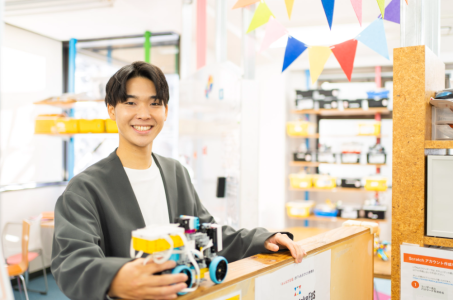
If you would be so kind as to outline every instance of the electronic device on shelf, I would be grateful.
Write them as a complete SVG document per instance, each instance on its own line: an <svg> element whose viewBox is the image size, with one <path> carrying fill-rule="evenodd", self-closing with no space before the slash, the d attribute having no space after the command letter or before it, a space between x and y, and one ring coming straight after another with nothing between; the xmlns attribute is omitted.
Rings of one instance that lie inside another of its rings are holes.
<svg viewBox="0 0 453 300"><path fill-rule="evenodd" d="M200 286L200 281L204 280L206 273L208 273L211 280L216 284L223 282L226 277L228 269L228 261L217 253L223 249L222 242L222 229L220 225L216 224L206 223L200 224L198 217L181 215L174 224L155 226L151 226L132 231L132 236L130 252L132 258L139 258L144 254L148 254L144 263L151 259L156 263L160 264L171 259L177 263L175 269L163 271L162 274L176 274L183 273L188 276L187 284L187 288L178 293L179 296L194 291Z"/></svg>

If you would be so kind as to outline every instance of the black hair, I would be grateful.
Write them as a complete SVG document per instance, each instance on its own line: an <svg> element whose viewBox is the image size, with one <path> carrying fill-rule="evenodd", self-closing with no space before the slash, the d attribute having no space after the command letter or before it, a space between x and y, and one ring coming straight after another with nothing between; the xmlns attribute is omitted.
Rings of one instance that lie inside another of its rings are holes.
<svg viewBox="0 0 453 300"><path fill-rule="evenodd" d="M129 79L139 77L147 78L154 83L156 90L156 95L161 104L163 103L167 106L169 99L169 90L167 81L161 69L154 65L141 61L136 61L129 65L127 65L118 70L109 80L106 86L106 92L105 103L113 106L114 107L119 103L125 102L127 98L126 84Z"/></svg>

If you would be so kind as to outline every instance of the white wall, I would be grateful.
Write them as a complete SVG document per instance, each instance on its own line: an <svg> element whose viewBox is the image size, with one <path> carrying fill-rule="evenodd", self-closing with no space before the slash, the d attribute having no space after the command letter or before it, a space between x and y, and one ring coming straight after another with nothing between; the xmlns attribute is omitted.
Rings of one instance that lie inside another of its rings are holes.
<svg viewBox="0 0 453 300"><path fill-rule="evenodd" d="M1 56L1 63L0 67L2 82L1 92L0 139L0 185L15 183L57 181L62 180L62 142L60 138L34 135L34 120L38 114L51 113L58 113L62 110L51 107L33 105L33 102L42 100L48 97L62 95L62 46L60 42L5 24Z"/></svg>

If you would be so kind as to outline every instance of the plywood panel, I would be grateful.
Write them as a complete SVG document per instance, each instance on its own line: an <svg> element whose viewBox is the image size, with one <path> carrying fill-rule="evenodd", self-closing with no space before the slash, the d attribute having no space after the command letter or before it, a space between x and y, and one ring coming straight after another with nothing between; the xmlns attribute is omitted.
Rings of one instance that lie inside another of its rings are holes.
<svg viewBox="0 0 453 300"><path fill-rule="evenodd" d="M431 140L431 108L429 104L429 99L435 92L444 88L445 66L426 46L416 46L394 49L394 76L393 149L393 175L392 210L392 299L400 299L400 245L404 242L423 245L425 226L425 140Z"/></svg>
<svg viewBox="0 0 453 300"><path fill-rule="evenodd" d="M331 288L337 293L330 299L372 299L373 281L373 236L366 227L341 227L303 240L299 242L307 252L309 256L331 249L332 253L332 274ZM242 300L254 300L255 277L278 270L283 267L294 263L292 257L287 253L278 253L276 254L259 254L230 264L227 278L223 284L215 285L209 280L202 283L201 287L194 292L178 298L182 300L195 299L209 300L218 298L237 290L242 289Z"/></svg>

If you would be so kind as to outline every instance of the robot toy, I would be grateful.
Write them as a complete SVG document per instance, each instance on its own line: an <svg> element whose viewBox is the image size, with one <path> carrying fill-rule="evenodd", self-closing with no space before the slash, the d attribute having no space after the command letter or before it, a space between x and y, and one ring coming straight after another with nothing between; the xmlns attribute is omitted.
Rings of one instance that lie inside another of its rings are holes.
<svg viewBox="0 0 453 300"><path fill-rule="evenodd" d="M181 215L174 224L159 226L152 226L136 230L132 232L132 236L130 252L132 258L139 258L144 254L148 254L144 262L145 265L151 258L156 263L160 264L170 260L176 261L176 267L171 270L166 270L161 274L174 274L185 273L188 277L187 283L187 288L178 293L179 296L194 291L198 288L200 281L204 280L207 273L212 281L216 284L223 282L227 274L228 268L228 261L223 257L216 254L222 250L222 229L220 225L208 223L204 223L200 225L199 218L190 216Z"/></svg>

